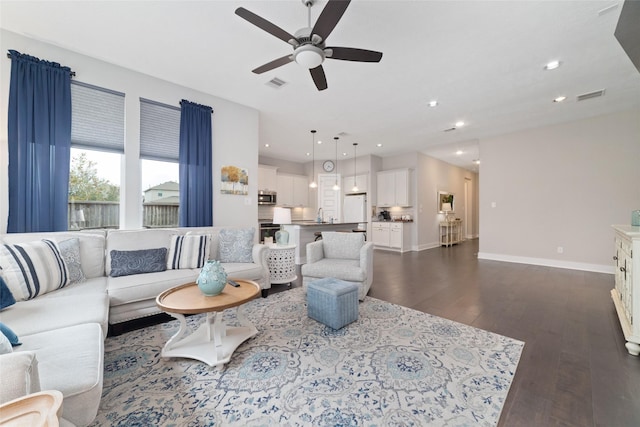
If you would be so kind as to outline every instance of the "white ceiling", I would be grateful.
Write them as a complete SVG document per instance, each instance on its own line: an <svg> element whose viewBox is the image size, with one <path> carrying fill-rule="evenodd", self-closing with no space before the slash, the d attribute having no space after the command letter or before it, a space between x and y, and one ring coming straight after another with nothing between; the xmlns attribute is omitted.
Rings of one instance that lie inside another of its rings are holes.
<svg viewBox="0 0 640 427"><path fill-rule="evenodd" d="M258 109L260 113L260 135L262 156L306 163L311 146L310 129L318 129L317 138L329 143L316 148L316 158L334 158L333 137L344 132L339 141L339 151L353 155L352 143L358 142L358 155L374 154L382 157L419 151L472 170L472 160L481 158L477 141L489 136L594 116L640 106L640 75L613 36L623 1L353 1L329 38L326 45L355 47L384 52L380 64L325 60L328 90L317 92L308 71L292 63L258 76L250 70L292 51L290 46L233 14L240 5L292 33L307 25L307 11L300 0L272 1L56 1L0 1L0 24L2 28ZM578 102L575 96L606 88L604 97ZM277 90L265 84L275 76L288 83ZM552 60L561 60L560 68L544 72L543 65ZM311 9L314 23L326 2L321 0ZM446 133L459 119L466 123L464 127ZM558 95L568 96L563 103L551 102ZM435 98L440 104L433 109L426 104Z"/></svg>

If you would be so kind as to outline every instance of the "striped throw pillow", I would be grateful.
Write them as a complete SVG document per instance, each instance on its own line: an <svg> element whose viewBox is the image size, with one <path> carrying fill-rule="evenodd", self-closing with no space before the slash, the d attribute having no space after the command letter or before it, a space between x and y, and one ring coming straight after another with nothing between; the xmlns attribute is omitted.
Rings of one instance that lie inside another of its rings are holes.
<svg viewBox="0 0 640 427"><path fill-rule="evenodd" d="M7 244L0 245L0 267L5 281L16 301L28 300L63 287L69 283L69 276L68 269L56 242L46 239L39 241L11 245Z"/></svg>
<svg viewBox="0 0 640 427"><path fill-rule="evenodd" d="M167 262L167 269L186 269L201 268L209 256L211 236L207 234L205 235L172 235Z"/></svg>

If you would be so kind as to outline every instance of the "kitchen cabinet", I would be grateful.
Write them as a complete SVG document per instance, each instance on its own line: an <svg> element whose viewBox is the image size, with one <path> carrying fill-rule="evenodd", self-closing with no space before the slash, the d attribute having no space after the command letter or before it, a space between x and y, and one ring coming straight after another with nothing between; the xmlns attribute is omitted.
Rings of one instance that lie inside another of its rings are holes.
<svg viewBox="0 0 640 427"><path fill-rule="evenodd" d="M640 355L640 245L640 226L613 226L615 233L615 243L613 259L615 263L615 287L610 291L626 342L625 346L630 354L636 356Z"/></svg>
<svg viewBox="0 0 640 427"><path fill-rule="evenodd" d="M382 207L402 206L403 207L411 206L410 195L410 169L400 169L396 170L382 171L377 173L377 206Z"/></svg>
<svg viewBox="0 0 640 427"><path fill-rule="evenodd" d="M390 241L389 237L390 233L389 228L389 223L373 222L372 225L372 241L375 247L380 247L378 246L384 247L388 247Z"/></svg>
<svg viewBox="0 0 640 427"><path fill-rule="evenodd" d="M404 222L372 222L372 240L376 248L394 250L402 252L411 250L410 238L412 227L412 223Z"/></svg>
<svg viewBox="0 0 640 427"><path fill-rule="evenodd" d="M290 207L301 207L308 206L308 178L305 176L277 174L276 180L277 184L277 203L279 206Z"/></svg>
<svg viewBox="0 0 640 427"><path fill-rule="evenodd" d="M277 167L264 165L258 165L258 190L277 191Z"/></svg>
<svg viewBox="0 0 640 427"><path fill-rule="evenodd" d="M355 193L365 193L368 191L368 174L362 174L360 175L350 176L343 178L343 183L344 193L347 194L354 193L352 190L355 184L358 189Z"/></svg>

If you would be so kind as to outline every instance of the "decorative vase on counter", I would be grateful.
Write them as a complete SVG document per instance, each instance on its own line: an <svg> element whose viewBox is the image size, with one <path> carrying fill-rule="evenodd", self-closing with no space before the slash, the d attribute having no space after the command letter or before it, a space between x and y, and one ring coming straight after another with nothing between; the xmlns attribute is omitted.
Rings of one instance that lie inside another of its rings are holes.
<svg viewBox="0 0 640 427"><path fill-rule="evenodd" d="M214 296L220 294L224 288L227 282L227 274L218 260L209 260L202 268L196 282L201 292L207 296Z"/></svg>

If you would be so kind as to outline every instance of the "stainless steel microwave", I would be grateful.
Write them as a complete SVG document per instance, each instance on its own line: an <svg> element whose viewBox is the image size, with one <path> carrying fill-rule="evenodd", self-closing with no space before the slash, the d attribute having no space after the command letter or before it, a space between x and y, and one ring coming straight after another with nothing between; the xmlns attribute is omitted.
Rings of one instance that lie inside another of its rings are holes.
<svg viewBox="0 0 640 427"><path fill-rule="evenodd" d="M276 196L276 192L267 191L263 191L261 190L258 194L258 205L275 205L277 200Z"/></svg>

